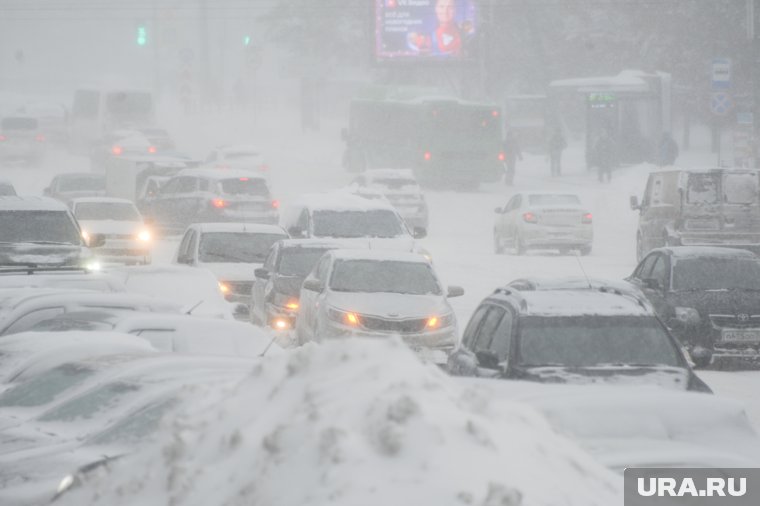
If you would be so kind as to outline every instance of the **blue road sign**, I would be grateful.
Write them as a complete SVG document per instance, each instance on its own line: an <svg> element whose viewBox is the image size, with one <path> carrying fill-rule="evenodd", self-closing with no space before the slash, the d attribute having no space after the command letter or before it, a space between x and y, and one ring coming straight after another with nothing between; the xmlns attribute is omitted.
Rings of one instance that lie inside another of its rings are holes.
<svg viewBox="0 0 760 506"><path fill-rule="evenodd" d="M718 115L722 116L728 114L733 107L733 103L729 94L725 92L714 92L711 97L710 106L712 113Z"/></svg>

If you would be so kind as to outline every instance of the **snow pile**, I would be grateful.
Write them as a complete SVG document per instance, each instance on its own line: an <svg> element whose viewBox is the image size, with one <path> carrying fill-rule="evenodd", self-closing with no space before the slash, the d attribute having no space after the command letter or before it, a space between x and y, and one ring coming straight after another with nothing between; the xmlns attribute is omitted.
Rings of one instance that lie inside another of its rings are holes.
<svg viewBox="0 0 760 506"><path fill-rule="evenodd" d="M114 463L106 475L95 477L83 487L62 497L61 505L255 505L360 505L417 504L498 506L519 505L606 505L622 503L620 480L583 453L576 445L552 432L545 420L529 407L504 401L492 404L481 388L462 385L432 366L424 365L398 340L354 340L307 346L266 360L230 394L195 395L190 410L165 421L158 442Z"/></svg>

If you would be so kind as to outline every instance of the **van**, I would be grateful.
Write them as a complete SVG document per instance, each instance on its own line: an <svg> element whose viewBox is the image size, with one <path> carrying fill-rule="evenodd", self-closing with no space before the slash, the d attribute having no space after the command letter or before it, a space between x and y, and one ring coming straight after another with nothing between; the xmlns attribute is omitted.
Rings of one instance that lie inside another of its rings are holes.
<svg viewBox="0 0 760 506"><path fill-rule="evenodd" d="M86 154L93 142L112 130L118 128L146 126L153 124L155 118L154 101L151 92L142 90L85 88L76 90L74 95L70 119L70 139L72 151Z"/></svg>
<svg viewBox="0 0 760 506"><path fill-rule="evenodd" d="M637 236L637 258L639 262L651 249L667 246L714 246L737 247L760 252L760 188L759 171L748 169L671 169L651 172L641 203L635 196L631 196L630 207L640 212Z"/></svg>

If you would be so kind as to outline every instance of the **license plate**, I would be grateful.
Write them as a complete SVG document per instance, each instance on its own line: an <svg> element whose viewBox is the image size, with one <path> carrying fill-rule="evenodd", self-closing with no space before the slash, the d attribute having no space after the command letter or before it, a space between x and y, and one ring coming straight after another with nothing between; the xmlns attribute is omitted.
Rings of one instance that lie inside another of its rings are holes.
<svg viewBox="0 0 760 506"><path fill-rule="evenodd" d="M754 330L728 330L724 329L722 332L722 340L725 341L752 342L756 341L760 341L760 329Z"/></svg>

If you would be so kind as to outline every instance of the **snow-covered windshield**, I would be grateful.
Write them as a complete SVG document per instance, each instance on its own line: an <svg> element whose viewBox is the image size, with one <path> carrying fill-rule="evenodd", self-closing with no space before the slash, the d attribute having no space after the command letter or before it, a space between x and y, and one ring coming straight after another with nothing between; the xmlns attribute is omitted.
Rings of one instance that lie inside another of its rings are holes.
<svg viewBox="0 0 760 506"><path fill-rule="evenodd" d="M360 260L343 260L336 262L329 285L333 291L375 293L379 292L420 295L432 294L441 296L441 289L429 265L419 262Z"/></svg>
<svg viewBox="0 0 760 506"><path fill-rule="evenodd" d="M403 227L396 214L389 210L369 210L365 211L317 211L313 213L314 237L353 238L366 237L389 238L396 237L403 234Z"/></svg>
<svg viewBox="0 0 760 506"><path fill-rule="evenodd" d="M89 439L86 443L94 445L105 445L117 443L137 443L141 441L146 437L154 433L159 426L163 415L171 408L177 404L177 400L173 398L169 398L152 404L138 412L123 417L115 424L98 434Z"/></svg>
<svg viewBox="0 0 760 506"><path fill-rule="evenodd" d="M529 316L522 319L519 328L519 364L525 367L542 366L587 367L616 364L633 365L656 365L679 366L678 352L668 339L664 330L653 317L585 315L574 317L547 317Z"/></svg>
<svg viewBox="0 0 760 506"><path fill-rule="evenodd" d="M230 195L269 196L269 190L264 180L259 178L254 178L240 177L242 178L226 179L222 180L220 183L223 193Z"/></svg>
<svg viewBox="0 0 760 506"><path fill-rule="evenodd" d="M372 184L378 186L385 187L393 190L398 189L409 186L417 186L417 182L414 179L398 177L392 178L388 178L380 178L372 180Z"/></svg>
<svg viewBox="0 0 760 506"><path fill-rule="evenodd" d="M0 211L0 242L5 243L39 242L62 243L77 245L81 244L80 234L67 211L33 211L19 210L17 211Z"/></svg>
<svg viewBox="0 0 760 506"><path fill-rule="evenodd" d="M86 221L91 220L95 221L104 220L125 221L138 222L143 220L134 205L127 203L89 202L81 202L76 205L74 212L76 218L81 221Z"/></svg>
<svg viewBox="0 0 760 506"><path fill-rule="evenodd" d="M550 206L573 205L579 205L581 200L575 195L563 195L559 194L555 195L545 195L530 195L528 198L530 206Z"/></svg>
<svg viewBox="0 0 760 506"><path fill-rule="evenodd" d="M702 290L741 289L760 290L760 261L751 259L729 258L695 258L679 259L675 264L673 270L673 289L678 290Z"/></svg>
<svg viewBox="0 0 760 506"><path fill-rule="evenodd" d="M88 419L94 417L99 411L115 405L122 400L121 397L140 390L141 386L135 383L119 381L113 381L100 386L80 396L75 397L55 407L37 418L40 421L73 421L79 419Z"/></svg>
<svg viewBox="0 0 760 506"><path fill-rule="evenodd" d="M95 369L82 364L68 363L49 370L20 383L7 390L0 395L0 407L21 406L40 406L50 402L67 389L82 383L88 378L95 373Z"/></svg>
<svg viewBox="0 0 760 506"><path fill-rule="evenodd" d="M239 232L209 232L202 234L199 249L199 258L201 262L218 263L260 263L265 260L271 246L278 241L286 237L284 234L264 234Z"/></svg>
<svg viewBox="0 0 760 506"><path fill-rule="evenodd" d="M724 175L723 186L724 202L731 204L758 204L758 176L754 174L729 174Z"/></svg>
<svg viewBox="0 0 760 506"><path fill-rule="evenodd" d="M65 192L90 191L105 191L105 177L94 175L92 176L70 177L65 177L60 179L58 185L58 191Z"/></svg>
<svg viewBox="0 0 760 506"><path fill-rule="evenodd" d="M278 272L286 276L294 276L305 277L313 268L317 262L328 249L310 248L288 248L283 250L280 259Z"/></svg>
<svg viewBox="0 0 760 506"><path fill-rule="evenodd" d="M254 152L247 152L242 151L238 152L224 152L224 159L233 161L248 160L255 160L259 158L261 154Z"/></svg>

